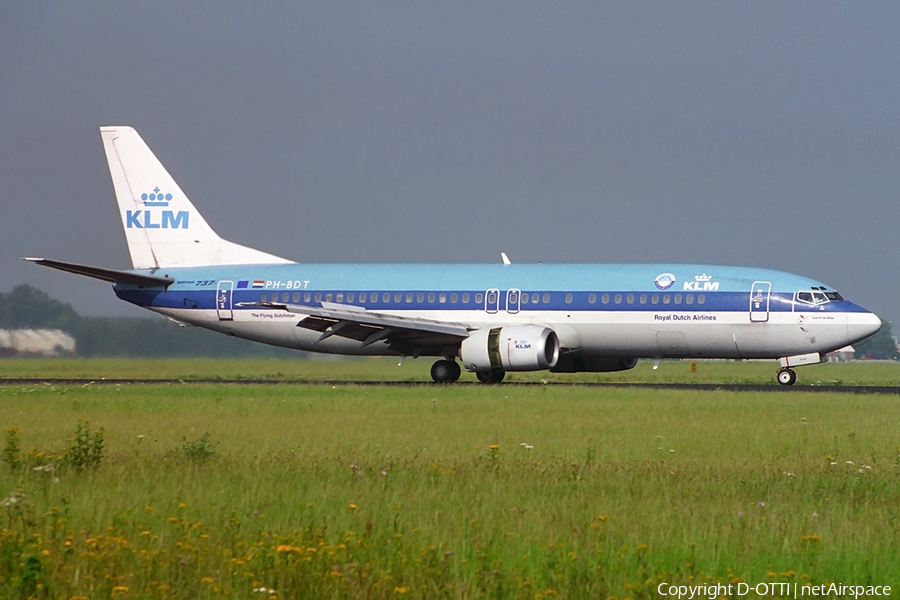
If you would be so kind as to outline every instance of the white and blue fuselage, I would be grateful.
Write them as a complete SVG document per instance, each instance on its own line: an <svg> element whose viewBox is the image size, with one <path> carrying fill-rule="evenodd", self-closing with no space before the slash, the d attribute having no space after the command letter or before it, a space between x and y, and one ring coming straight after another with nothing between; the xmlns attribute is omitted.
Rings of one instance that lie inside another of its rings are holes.
<svg viewBox="0 0 900 600"><path fill-rule="evenodd" d="M431 372L436 382L456 381L463 367L485 382L499 382L507 370L600 371L630 369L638 358L779 358L778 382L791 385L797 377L790 367L820 362L826 353L872 335L882 324L875 315L853 303L822 282L774 270L693 264L505 264L489 265L431 264L301 264L224 240L215 233L135 131L129 127L103 127L101 132L134 270L120 271L44 259L30 259L40 264L113 282L117 297L180 322L267 344L308 351L350 355L439 356Z"/></svg>
<svg viewBox="0 0 900 600"><path fill-rule="evenodd" d="M566 353L590 356L641 358L663 357L774 358L832 351L870 334L877 321L871 313L847 300L821 282L773 270L702 265L452 265L293 264L289 265L176 268L163 270L176 281L165 290L142 290L132 286L115 285L118 297L182 322L273 345L336 354L390 354L385 341L360 348L358 341L334 335L319 342L320 332L295 326L307 315L265 306L269 304L317 308L331 304L411 318L460 323L471 330L516 324L551 326ZM422 354L435 354L434 348L422 348Z"/></svg>

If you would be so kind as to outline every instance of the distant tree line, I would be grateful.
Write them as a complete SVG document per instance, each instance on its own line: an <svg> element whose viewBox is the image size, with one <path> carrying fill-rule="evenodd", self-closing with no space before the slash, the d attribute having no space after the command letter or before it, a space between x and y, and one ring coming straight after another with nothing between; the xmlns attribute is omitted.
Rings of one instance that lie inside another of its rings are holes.
<svg viewBox="0 0 900 600"><path fill-rule="evenodd" d="M146 318L114 317L82 317L69 304L50 298L48 294L24 283L5 294L0 293L0 329L59 329L72 335L76 341L76 350L79 356L170 357L204 356L209 357L232 357L301 356L300 352L248 341L195 327L182 327L161 316Z"/></svg>

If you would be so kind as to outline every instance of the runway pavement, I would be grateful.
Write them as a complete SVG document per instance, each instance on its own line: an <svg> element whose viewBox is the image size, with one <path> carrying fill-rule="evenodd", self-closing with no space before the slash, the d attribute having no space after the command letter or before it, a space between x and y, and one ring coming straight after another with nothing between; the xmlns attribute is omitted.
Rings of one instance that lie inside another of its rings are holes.
<svg viewBox="0 0 900 600"><path fill-rule="evenodd" d="M458 382L451 384L438 384L428 381L357 381L353 380L259 379L141 379L119 378L113 379L67 378L0 378L1 386L22 385L131 385L164 384L263 385L313 385L384 386L407 387L446 385L453 386L467 386L498 385L504 387L537 387L541 386L564 387L625 388L712 391L792 393L839 393L900 395L900 386L858 385L854 386L828 385L805 385L783 386L775 384L754 385L734 384L623 383L573 382L507 382L499 384L484 384L476 382Z"/></svg>

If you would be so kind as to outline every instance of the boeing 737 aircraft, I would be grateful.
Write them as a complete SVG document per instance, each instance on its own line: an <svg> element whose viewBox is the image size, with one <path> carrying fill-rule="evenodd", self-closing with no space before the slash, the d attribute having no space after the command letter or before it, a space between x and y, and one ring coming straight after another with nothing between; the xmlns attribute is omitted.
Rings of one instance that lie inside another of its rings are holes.
<svg viewBox="0 0 900 600"><path fill-rule="evenodd" d="M24 260L110 282L118 298L169 317L174 321L264 343L313 352L353 355L435 356L431 377L437 382L456 382L463 368L485 383L499 383L507 371L604 372L631 369L639 358L781 359L776 381L786 386L796 382L795 366L820 363L826 353L865 338L880 329L880 319L821 282L774 270L694 264L499 264L493 265L303 264L223 240L211 228L134 129L128 127L102 127L102 137L134 270L122 271L38 258Z"/></svg>

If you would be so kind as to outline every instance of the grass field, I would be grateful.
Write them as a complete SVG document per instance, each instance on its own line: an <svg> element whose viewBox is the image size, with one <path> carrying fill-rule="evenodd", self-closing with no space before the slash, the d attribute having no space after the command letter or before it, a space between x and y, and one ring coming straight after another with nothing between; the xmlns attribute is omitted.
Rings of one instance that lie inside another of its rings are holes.
<svg viewBox="0 0 900 600"><path fill-rule="evenodd" d="M0 597L176 598L656 598L658 583L781 582L883 585L900 586L900 435L900 398L888 395L730 393L539 386L360 387L352 385L228 386L190 383L133 385L0 385L0 426L5 437L0 468ZM267 377L339 379L353 372L368 380L386 371L384 362L194 361L1 361L3 377L45 375L50 364L69 377ZM643 372L649 378L707 377L714 368L724 377L771 375L772 364L701 363L693 375L686 363L674 362ZM897 366L821 365L822 379L890 383ZM412 379L425 379L429 363L418 360ZM91 455L101 426L103 447L95 466Z"/></svg>

